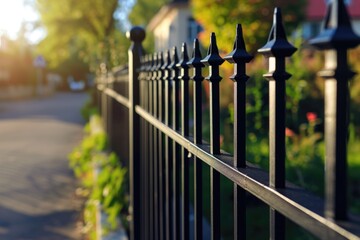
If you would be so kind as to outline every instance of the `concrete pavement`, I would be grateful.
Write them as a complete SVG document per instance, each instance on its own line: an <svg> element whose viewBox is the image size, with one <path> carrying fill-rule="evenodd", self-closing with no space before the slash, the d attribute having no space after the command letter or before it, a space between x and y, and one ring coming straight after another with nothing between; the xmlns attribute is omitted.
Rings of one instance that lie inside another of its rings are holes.
<svg viewBox="0 0 360 240"><path fill-rule="evenodd" d="M75 193L78 184L68 166L67 156L74 146L80 142L84 123L80 114L80 109L88 96L84 93L60 93L47 98L12 102L0 102L0 240L44 240L82 239L80 219L83 202Z"/></svg>

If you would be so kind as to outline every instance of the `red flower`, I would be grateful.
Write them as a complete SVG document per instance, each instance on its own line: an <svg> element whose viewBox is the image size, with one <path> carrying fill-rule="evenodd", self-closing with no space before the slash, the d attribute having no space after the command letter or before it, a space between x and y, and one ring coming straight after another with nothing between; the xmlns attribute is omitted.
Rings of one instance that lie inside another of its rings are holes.
<svg viewBox="0 0 360 240"><path fill-rule="evenodd" d="M289 137L293 137L295 134L291 129L287 128L285 128L285 136Z"/></svg>
<svg viewBox="0 0 360 240"><path fill-rule="evenodd" d="M316 121L317 117L317 114L314 112L307 112L306 115L307 119L309 122L313 122Z"/></svg>

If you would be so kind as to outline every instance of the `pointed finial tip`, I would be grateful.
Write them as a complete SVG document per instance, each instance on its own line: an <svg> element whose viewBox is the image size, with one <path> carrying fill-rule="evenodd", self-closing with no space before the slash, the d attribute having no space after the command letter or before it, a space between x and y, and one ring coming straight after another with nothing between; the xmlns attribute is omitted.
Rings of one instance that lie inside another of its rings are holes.
<svg viewBox="0 0 360 240"><path fill-rule="evenodd" d="M182 44L182 51L184 51L187 47L187 45L184 41Z"/></svg>
<svg viewBox="0 0 360 240"><path fill-rule="evenodd" d="M279 7L275 7L274 12L274 14L278 15L281 14L281 8Z"/></svg>
<svg viewBox="0 0 360 240"><path fill-rule="evenodd" d="M199 42L198 38L195 38L194 41L194 46L193 44L194 49L198 49L199 47Z"/></svg>
<svg viewBox="0 0 360 240"><path fill-rule="evenodd" d="M274 23L282 23L282 17L281 8L279 7L275 7L274 12L274 20L273 18Z"/></svg>
<svg viewBox="0 0 360 240"><path fill-rule="evenodd" d="M242 29L242 26L239 22L236 26L237 31L238 30Z"/></svg>
<svg viewBox="0 0 360 240"><path fill-rule="evenodd" d="M213 31L211 34L211 40L215 39L216 37L215 33Z"/></svg>

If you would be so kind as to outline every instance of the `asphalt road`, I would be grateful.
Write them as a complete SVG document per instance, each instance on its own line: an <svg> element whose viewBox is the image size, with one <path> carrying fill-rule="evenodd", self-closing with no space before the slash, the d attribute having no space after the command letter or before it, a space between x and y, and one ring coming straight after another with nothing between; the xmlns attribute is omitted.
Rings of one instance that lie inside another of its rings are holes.
<svg viewBox="0 0 360 240"><path fill-rule="evenodd" d="M84 201L75 194L78 184L68 166L67 156L74 146L81 141L84 122L80 114L80 109L88 96L84 93L60 93L53 96L40 99L5 102L0 102L0 240L49 240L82 239L81 230L81 209Z"/></svg>

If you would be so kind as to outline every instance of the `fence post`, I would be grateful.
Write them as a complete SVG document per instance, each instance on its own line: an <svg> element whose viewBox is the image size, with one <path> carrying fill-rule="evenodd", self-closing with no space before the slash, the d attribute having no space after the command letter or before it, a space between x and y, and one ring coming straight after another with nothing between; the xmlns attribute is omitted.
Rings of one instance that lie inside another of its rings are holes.
<svg viewBox="0 0 360 240"><path fill-rule="evenodd" d="M143 54L142 42L145 38L145 31L140 27L135 26L127 33L127 37L132 41L132 43L128 51L129 63L128 62L129 68L129 166L130 188L130 206L129 210L131 218L130 228L131 234L131 239L134 240L141 239L141 235L140 205L141 201L140 190L140 152L138 148L138 144L140 141L140 118L135 111L135 106L138 105L140 100L138 75L139 77L138 69L141 65L140 59Z"/></svg>
<svg viewBox="0 0 360 240"><path fill-rule="evenodd" d="M310 41L311 44L325 51L325 69L318 74L325 79L325 143L326 147L325 158L325 217L337 220L343 220L347 218L347 143L348 131L349 109L349 97L348 80L354 76L354 72L349 69L347 58L347 49L355 47L360 43L360 38L353 32L348 14L345 6L343 0L335 0L329 5L324 27L323 31L315 38Z"/></svg>

